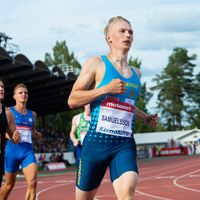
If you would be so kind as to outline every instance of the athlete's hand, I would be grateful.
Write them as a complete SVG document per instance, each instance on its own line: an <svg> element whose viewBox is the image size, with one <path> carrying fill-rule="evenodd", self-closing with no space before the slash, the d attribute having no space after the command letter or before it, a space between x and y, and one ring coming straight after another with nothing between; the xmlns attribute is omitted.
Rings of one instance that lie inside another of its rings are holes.
<svg viewBox="0 0 200 200"><path fill-rule="evenodd" d="M42 138L42 133L37 131L34 132L34 137L33 135L34 139L39 140L43 139Z"/></svg>
<svg viewBox="0 0 200 200"><path fill-rule="evenodd" d="M106 84L107 93L116 94L122 94L126 92L125 82L119 79L113 79L107 86Z"/></svg>
<svg viewBox="0 0 200 200"><path fill-rule="evenodd" d="M158 115L156 114L152 115L147 115L145 121L147 125L153 127L153 128L157 126L158 122Z"/></svg>
<svg viewBox="0 0 200 200"><path fill-rule="evenodd" d="M18 144L19 143L21 139L20 134L18 131L19 130L15 130L12 137L12 141L14 144Z"/></svg>
<svg viewBox="0 0 200 200"><path fill-rule="evenodd" d="M79 140L78 139L74 139L73 142L74 147L78 146L79 142Z"/></svg>

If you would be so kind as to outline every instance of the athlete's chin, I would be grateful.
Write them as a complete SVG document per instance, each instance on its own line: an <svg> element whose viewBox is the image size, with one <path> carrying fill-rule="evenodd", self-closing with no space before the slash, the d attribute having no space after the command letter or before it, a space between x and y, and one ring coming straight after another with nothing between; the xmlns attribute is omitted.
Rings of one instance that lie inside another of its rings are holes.
<svg viewBox="0 0 200 200"><path fill-rule="evenodd" d="M131 46L124 46L122 49L127 52L130 50Z"/></svg>
<svg viewBox="0 0 200 200"><path fill-rule="evenodd" d="M27 103L27 100L22 100L21 103Z"/></svg>

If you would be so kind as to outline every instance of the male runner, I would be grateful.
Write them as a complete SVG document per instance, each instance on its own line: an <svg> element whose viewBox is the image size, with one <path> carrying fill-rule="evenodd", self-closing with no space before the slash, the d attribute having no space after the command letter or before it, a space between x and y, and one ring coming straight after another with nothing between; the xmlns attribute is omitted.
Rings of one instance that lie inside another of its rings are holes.
<svg viewBox="0 0 200 200"><path fill-rule="evenodd" d="M14 107L10 107L10 111L14 114L16 129L19 131L21 140L19 144L14 145L11 141L9 136L6 146L5 159L5 183L0 191L0 200L7 200L8 197L15 184L16 178L20 165L21 165L23 173L25 177L27 184L27 191L25 196L25 200L36 200L37 172L37 168L36 159L33 151L32 144L32 136L37 139L41 139L41 133L36 130L36 113L26 108L26 104L28 100L28 91L27 87L23 84L18 84L14 89L14 93L13 97L17 103Z"/></svg>
<svg viewBox="0 0 200 200"><path fill-rule="evenodd" d="M81 107L89 103L91 106L91 119L90 128L85 137L78 168L76 183L76 200L92 200L97 190L108 167L110 168L110 175L116 195L119 200L132 200L138 179L138 169L136 159L136 147L134 137L132 131L134 127L134 122L135 116L141 118L149 125L156 126L158 120L157 115L148 115L136 108L136 102L140 92L140 73L139 69L130 67L127 62L128 53L131 47L133 39L133 31L130 22L125 18L118 16L110 19L104 30L106 40L111 51L106 55L91 58L86 61L78 78L74 85L68 100L68 103L71 108Z"/></svg>
<svg viewBox="0 0 200 200"><path fill-rule="evenodd" d="M84 106L84 112L83 112L79 114L74 116L72 120L72 125L70 133L70 139L72 140L73 144L76 149L76 165L78 166L79 159L83 143L84 138L89 129L90 123L90 105L88 104Z"/></svg>

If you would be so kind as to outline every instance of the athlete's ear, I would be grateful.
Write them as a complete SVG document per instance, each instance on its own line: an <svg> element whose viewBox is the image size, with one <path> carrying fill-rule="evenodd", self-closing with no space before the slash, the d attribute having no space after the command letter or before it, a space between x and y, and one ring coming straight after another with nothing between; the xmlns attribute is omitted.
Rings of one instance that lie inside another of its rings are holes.
<svg viewBox="0 0 200 200"><path fill-rule="evenodd" d="M109 36L107 36L107 41L108 43L112 43L111 37Z"/></svg>
<svg viewBox="0 0 200 200"><path fill-rule="evenodd" d="M13 99L17 99L14 97L16 97L15 92L13 95Z"/></svg>

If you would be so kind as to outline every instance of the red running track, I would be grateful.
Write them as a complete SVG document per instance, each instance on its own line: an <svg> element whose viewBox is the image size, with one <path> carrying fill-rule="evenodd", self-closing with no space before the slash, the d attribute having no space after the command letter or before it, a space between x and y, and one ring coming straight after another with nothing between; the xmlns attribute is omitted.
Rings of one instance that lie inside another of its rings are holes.
<svg viewBox="0 0 200 200"><path fill-rule="evenodd" d="M155 199L164 200L200 200L200 156L183 156L179 157L170 157L159 159L144 160L138 162L140 171L140 176L139 183L136 190L135 196L134 200L151 200ZM75 200L75 172L70 172L62 174L50 176L40 177L38 179L37 200ZM107 172L99 189L95 197L100 200L112 200L116 199L112 185L109 178L109 172ZM8 200L23 200L24 198L26 187L26 183L22 180L17 182Z"/></svg>

